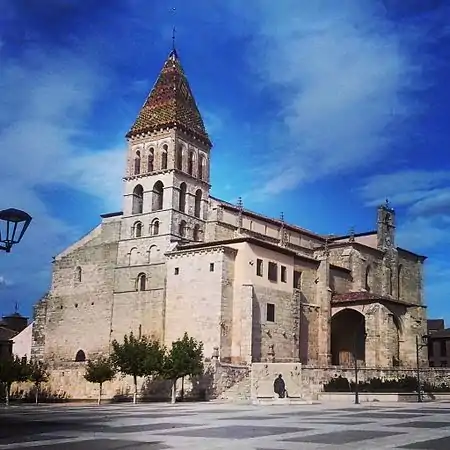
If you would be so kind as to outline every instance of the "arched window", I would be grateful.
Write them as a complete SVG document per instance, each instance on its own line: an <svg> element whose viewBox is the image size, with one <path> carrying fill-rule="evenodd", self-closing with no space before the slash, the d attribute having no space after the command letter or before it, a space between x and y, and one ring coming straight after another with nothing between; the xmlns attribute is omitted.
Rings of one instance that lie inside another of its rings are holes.
<svg viewBox="0 0 450 450"><path fill-rule="evenodd" d="M193 151L191 151L189 152L188 163L188 173L191 175L193 175L195 159L195 155Z"/></svg>
<svg viewBox="0 0 450 450"><path fill-rule="evenodd" d="M158 181L154 184L153 189L152 210L155 211L163 209L164 197L164 186L162 182Z"/></svg>
<svg viewBox="0 0 450 450"><path fill-rule="evenodd" d="M163 144L163 149L161 157L161 170L166 170L167 168L167 162L168 148L167 144Z"/></svg>
<svg viewBox="0 0 450 450"><path fill-rule="evenodd" d="M140 261L139 260L140 255L137 248L132 248L129 253L129 266L138 265Z"/></svg>
<svg viewBox="0 0 450 450"><path fill-rule="evenodd" d="M186 235L186 221L182 220L179 225L179 234L181 237L185 237Z"/></svg>
<svg viewBox="0 0 450 450"><path fill-rule="evenodd" d="M146 275L143 273L142 273L138 275L136 285L136 290L141 291L145 291L146 289Z"/></svg>
<svg viewBox="0 0 450 450"><path fill-rule="evenodd" d="M179 193L179 211L184 212L185 212L186 206L186 193L187 189L186 182L185 184L184 182L180 184Z"/></svg>
<svg viewBox="0 0 450 450"><path fill-rule="evenodd" d="M136 222L133 227L133 237L135 237L137 238L142 236L142 223L140 222Z"/></svg>
<svg viewBox="0 0 450 450"><path fill-rule="evenodd" d="M75 362L85 362L86 360L86 356L84 351L83 350L79 350L76 354L75 358Z"/></svg>
<svg viewBox="0 0 450 450"><path fill-rule="evenodd" d="M178 147L176 153L176 169L183 170L183 150L181 145L179 146Z"/></svg>
<svg viewBox="0 0 450 450"><path fill-rule="evenodd" d="M202 191L199 189L198 189L195 194L195 202L194 215L199 218L201 214L201 209L202 195Z"/></svg>
<svg viewBox="0 0 450 450"><path fill-rule="evenodd" d="M152 172L154 169L154 149L152 148L149 149L148 162L148 168L147 166L148 172Z"/></svg>
<svg viewBox="0 0 450 450"><path fill-rule="evenodd" d="M151 235L154 236L159 235L160 223L158 219L154 219L151 224Z"/></svg>
<svg viewBox="0 0 450 450"><path fill-rule="evenodd" d="M141 214L143 211L143 189L142 185L138 185L134 188L133 192L132 209L132 214Z"/></svg>
<svg viewBox="0 0 450 450"><path fill-rule="evenodd" d="M82 268L78 266L76 269L75 274L75 278L77 282L81 282L82 280Z"/></svg>
<svg viewBox="0 0 450 450"><path fill-rule="evenodd" d="M195 224L193 230L193 239L194 241L198 241L200 240L199 231L200 233L200 228L198 224Z"/></svg>
<svg viewBox="0 0 450 450"><path fill-rule="evenodd" d="M203 155L199 155L201 156L198 159L198 168L197 177L200 179L204 179L205 175L205 158Z"/></svg>
<svg viewBox="0 0 450 450"><path fill-rule="evenodd" d="M158 256L158 249L156 245L153 245L149 248L148 253L148 262L151 263L155 262L157 260Z"/></svg>
<svg viewBox="0 0 450 450"><path fill-rule="evenodd" d="M141 164L141 158L140 151L137 151L136 154L134 161L134 173L135 175L139 175L140 174Z"/></svg>
<svg viewBox="0 0 450 450"><path fill-rule="evenodd" d="M399 300L401 300L403 296L402 283L403 270L403 266L401 265L398 266L397 277L397 296Z"/></svg>
<svg viewBox="0 0 450 450"><path fill-rule="evenodd" d="M371 268L369 264L366 268L365 275L365 290L368 292L370 292L371 288Z"/></svg>

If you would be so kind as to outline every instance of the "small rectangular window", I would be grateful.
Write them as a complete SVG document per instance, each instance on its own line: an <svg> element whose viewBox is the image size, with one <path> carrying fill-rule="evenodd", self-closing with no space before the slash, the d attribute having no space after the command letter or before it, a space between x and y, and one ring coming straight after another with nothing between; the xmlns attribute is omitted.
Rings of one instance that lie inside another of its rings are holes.
<svg viewBox="0 0 450 450"><path fill-rule="evenodd" d="M263 260L261 259L257 259L256 272L257 276L263 276Z"/></svg>
<svg viewBox="0 0 450 450"><path fill-rule="evenodd" d="M281 266L281 272L280 279L281 277L281 282L286 283L287 281L287 270L285 266Z"/></svg>
<svg viewBox="0 0 450 450"><path fill-rule="evenodd" d="M301 289L302 276L302 272L294 270L293 275L293 288L296 289Z"/></svg>
<svg viewBox="0 0 450 450"><path fill-rule="evenodd" d="M177 266L174 270L174 274L177 275L179 274L179 269Z"/></svg>
<svg viewBox="0 0 450 450"><path fill-rule="evenodd" d="M274 262L269 262L268 267L268 279L271 281L276 282L277 280L277 264Z"/></svg>
<svg viewBox="0 0 450 450"><path fill-rule="evenodd" d="M209 268L210 272L214 272L214 263L210 263Z"/></svg>
<svg viewBox="0 0 450 450"><path fill-rule="evenodd" d="M269 322L275 322L275 305L270 303L267 304L266 316L266 320Z"/></svg>

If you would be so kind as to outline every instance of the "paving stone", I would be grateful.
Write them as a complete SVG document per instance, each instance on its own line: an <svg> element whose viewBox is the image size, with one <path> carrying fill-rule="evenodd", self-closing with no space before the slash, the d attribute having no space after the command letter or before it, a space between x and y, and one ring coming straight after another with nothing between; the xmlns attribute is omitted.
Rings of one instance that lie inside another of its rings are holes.
<svg viewBox="0 0 450 450"><path fill-rule="evenodd" d="M450 448L450 436L446 436L441 438L423 441L410 444L396 448L427 450L444 450Z"/></svg>
<svg viewBox="0 0 450 450"><path fill-rule="evenodd" d="M200 426L195 424L173 423L146 423L148 424L129 425L110 427L103 427L101 431L111 433L111 432L123 434L124 433L132 433L153 431L174 429L185 428L196 426Z"/></svg>
<svg viewBox="0 0 450 450"><path fill-rule="evenodd" d="M361 419L367 419L365 418L376 419L403 419L414 418L425 417L425 415L423 414L413 414L395 413L391 412L393 413L362 413L353 415L347 415L343 417L357 417Z"/></svg>
<svg viewBox="0 0 450 450"><path fill-rule="evenodd" d="M101 439L95 440L87 440L70 443L43 445L35 448L46 450L159 450L170 449L170 447L163 443L158 441L144 442L119 440Z"/></svg>
<svg viewBox="0 0 450 450"><path fill-rule="evenodd" d="M404 433L381 431L375 431L367 430L363 431L359 430L345 430L347 431L342 431L306 436L287 438L282 440L286 442L295 442L327 444L343 445L345 444L362 441L393 436Z"/></svg>
<svg viewBox="0 0 450 450"><path fill-rule="evenodd" d="M178 436L189 437L218 438L223 439L245 439L269 436L307 431L311 428L283 427L256 426L248 425L246 426L231 426L206 428L176 432L170 434L171 436L176 435Z"/></svg>
<svg viewBox="0 0 450 450"><path fill-rule="evenodd" d="M387 426L392 427L401 427L422 428L428 428L432 429L435 428L439 428L450 427L450 421L448 422L425 421L424 421L414 421L410 422L407 422L394 424L390 424Z"/></svg>

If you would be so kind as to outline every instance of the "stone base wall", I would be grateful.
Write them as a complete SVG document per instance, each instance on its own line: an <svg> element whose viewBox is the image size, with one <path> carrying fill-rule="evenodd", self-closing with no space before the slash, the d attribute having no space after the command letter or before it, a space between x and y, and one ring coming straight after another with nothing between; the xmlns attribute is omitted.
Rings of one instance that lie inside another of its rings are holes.
<svg viewBox="0 0 450 450"><path fill-rule="evenodd" d="M205 364L205 370L204 375L191 380L187 376L183 383L180 378L177 382L177 395L179 396L183 387L185 398L195 398L201 400L215 399L228 389L249 375L250 370L249 366L226 364L216 361ZM54 400L97 400L99 392L99 385L87 382L84 378L85 370L85 363L66 363L64 367L50 370L50 376L47 383L42 384L43 399ZM153 401L171 400L171 380L165 380L138 378L137 382L139 399ZM133 396L134 388L132 376L122 376L118 374L113 381L104 383L102 397L105 401L109 400L116 401L130 401ZM12 393L19 398L27 397L34 388L31 383L15 383L12 387Z"/></svg>
<svg viewBox="0 0 450 450"><path fill-rule="evenodd" d="M323 385L335 377L341 376L346 378L350 381L355 381L355 372L353 368L344 368L336 366L331 366L326 368L307 366L302 366L302 383L310 388L311 393L318 393L323 391ZM363 367L358 369L358 381L366 381L372 378L379 378L389 380L407 376L416 377L417 373L416 369L372 368ZM419 371L422 382L428 382L435 385L439 385L443 383L450 385L450 369L442 368L423 368Z"/></svg>
<svg viewBox="0 0 450 450"><path fill-rule="evenodd" d="M298 398L303 396L303 387L301 369L301 364L285 363L252 363L251 378L251 398L253 399L269 397L274 397L275 395L273 387L275 379L281 374L285 382L286 389L288 393L289 397L294 397Z"/></svg>

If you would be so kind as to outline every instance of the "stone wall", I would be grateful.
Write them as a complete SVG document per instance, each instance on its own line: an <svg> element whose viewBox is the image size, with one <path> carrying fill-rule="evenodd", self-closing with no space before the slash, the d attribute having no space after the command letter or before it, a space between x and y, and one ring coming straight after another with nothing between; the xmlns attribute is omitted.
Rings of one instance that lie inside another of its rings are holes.
<svg viewBox="0 0 450 450"><path fill-rule="evenodd" d="M281 374L285 384L287 393L289 397L303 397L303 389L301 369L301 363L274 363L270 364L266 363L252 363L251 378L251 395L252 399L276 396L273 385L276 378Z"/></svg>
<svg viewBox="0 0 450 450"><path fill-rule="evenodd" d="M180 378L177 382L177 396L181 395L182 385L186 398L207 399L217 398L223 393L250 375L250 366L226 364L214 358L212 362L206 362L203 376L191 380L187 376L183 384ZM98 384L89 383L84 378L86 363L66 362L60 362L57 368L51 368L48 382L42 384L41 390L46 393L49 398L69 400L94 400L98 398L99 388ZM138 385L138 397L144 401L165 400L169 401L171 396L171 380L150 379L141 377L137 379ZM119 374L111 381L103 384L103 400L108 401L131 401L133 396L134 388L132 376L123 376ZM29 383L14 383L11 391L22 397L33 390L33 385Z"/></svg>

